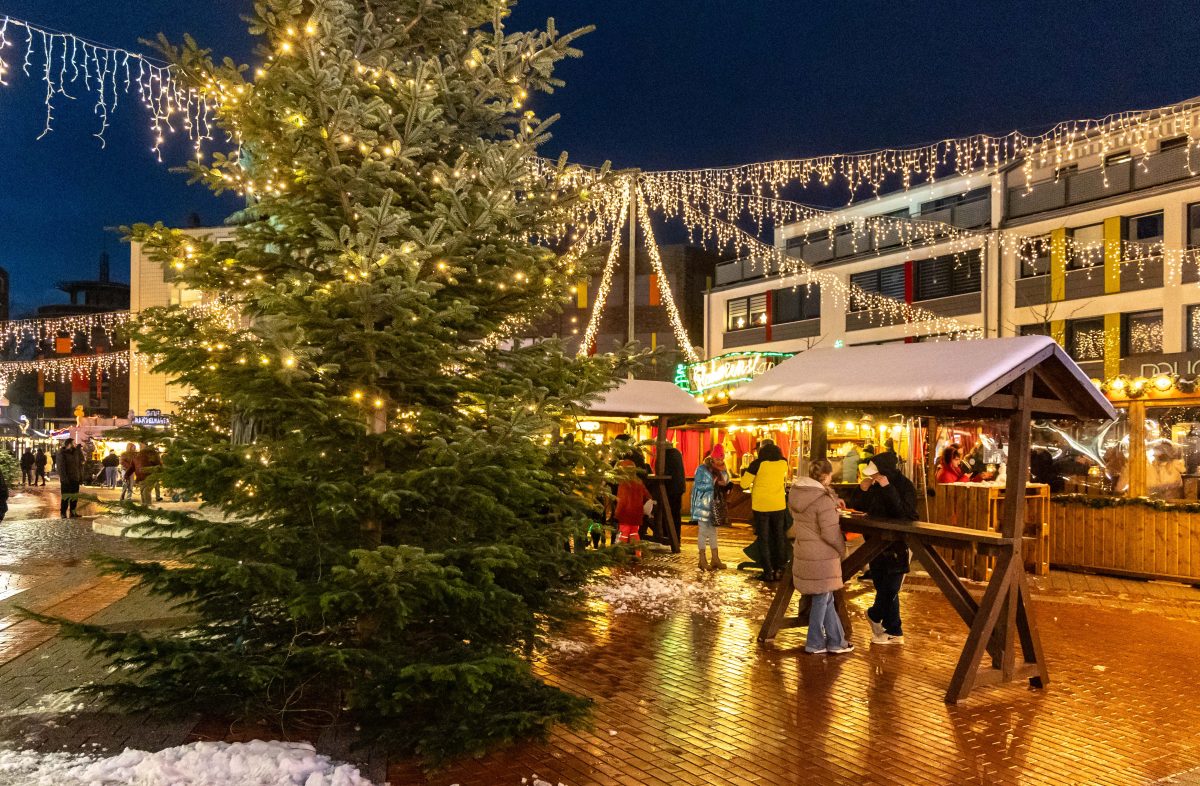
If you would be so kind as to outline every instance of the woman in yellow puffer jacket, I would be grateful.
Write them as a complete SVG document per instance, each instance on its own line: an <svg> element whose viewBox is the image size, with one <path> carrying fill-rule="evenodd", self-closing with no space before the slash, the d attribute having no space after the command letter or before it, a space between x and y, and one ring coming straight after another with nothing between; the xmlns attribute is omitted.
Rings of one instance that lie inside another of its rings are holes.
<svg viewBox="0 0 1200 786"><path fill-rule="evenodd" d="M772 441L764 440L759 447L758 456L749 466L740 478L743 489L750 491L754 525L761 551L762 580L775 582L781 578L787 564L785 535L789 525L786 493L788 465L777 445Z"/></svg>

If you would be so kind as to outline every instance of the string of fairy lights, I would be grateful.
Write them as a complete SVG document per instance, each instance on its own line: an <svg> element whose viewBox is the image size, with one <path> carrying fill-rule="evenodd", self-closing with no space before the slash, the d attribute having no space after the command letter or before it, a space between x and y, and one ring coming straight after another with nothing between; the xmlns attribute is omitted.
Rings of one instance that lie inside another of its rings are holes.
<svg viewBox="0 0 1200 786"><path fill-rule="evenodd" d="M6 15L0 17L0 84L6 85L13 69L8 58L15 54L19 71L28 77L38 76L44 85L45 122L39 140L54 129L56 99L75 100L84 95L94 98L93 110L100 124L94 135L103 147L111 113L117 112L122 95L133 94L149 115L149 125L154 137L153 152L161 162L161 147L167 134L181 129L192 142L198 155L204 142L211 139L214 128L214 104L194 88L188 87L176 78L175 66L153 61L144 55L119 48L96 44L69 33L55 32Z"/></svg>

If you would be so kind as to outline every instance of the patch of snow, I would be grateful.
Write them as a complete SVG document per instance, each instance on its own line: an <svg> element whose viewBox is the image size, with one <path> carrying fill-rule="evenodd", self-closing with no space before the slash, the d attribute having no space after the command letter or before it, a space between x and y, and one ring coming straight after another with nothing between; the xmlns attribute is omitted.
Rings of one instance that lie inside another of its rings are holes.
<svg viewBox="0 0 1200 786"><path fill-rule="evenodd" d="M576 656L584 654L590 651L593 646L586 642L564 639L552 639L546 642L546 649L558 654L566 656Z"/></svg>
<svg viewBox="0 0 1200 786"><path fill-rule="evenodd" d="M119 784L142 786L374 786L350 764L338 764L319 754L308 744L256 740L246 743L198 742L153 753L128 748L118 755L103 758L86 754L44 753L28 750L0 750L0 786L107 786Z"/></svg>
<svg viewBox="0 0 1200 786"><path fill-rule="evenodd" d="M675 577L650 575L631 572L626 572L612 579L594 584L589 587L589 594L608 603L614 613L640 613L655 617L663 617L678 611L711 616L716 614L721 606L721 596L716 587L685 581Z"/></svg>

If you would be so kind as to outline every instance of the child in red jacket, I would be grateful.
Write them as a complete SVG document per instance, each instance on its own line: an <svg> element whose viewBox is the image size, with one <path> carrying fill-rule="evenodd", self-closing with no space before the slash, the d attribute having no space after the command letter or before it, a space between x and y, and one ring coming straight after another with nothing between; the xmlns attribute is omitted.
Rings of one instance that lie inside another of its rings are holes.
<svg viewBox="0 0 1200 786"><path fill-rule="evenodd" d="M643 520L645 502L652 499L641 480L632 472L635 468L634 462L628 459L623 459L617 465L618 469L630 475L618 485L615 515L619 528L618 542L625 543L632 541L640 541L639 531ZM640 551L636 554L640 556Z"/></svg>

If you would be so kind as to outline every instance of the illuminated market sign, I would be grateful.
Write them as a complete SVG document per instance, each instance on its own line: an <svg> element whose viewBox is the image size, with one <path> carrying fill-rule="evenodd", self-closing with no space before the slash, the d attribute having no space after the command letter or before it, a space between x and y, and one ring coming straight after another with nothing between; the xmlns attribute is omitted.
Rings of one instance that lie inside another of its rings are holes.
<svg viewBox="0 0 1200 786"><path fill-rule="evenodd" d="M1129 375L1147 377L1163 374L1178 376L1182 375L1186 376L1200 374L1200 355L1195 352L1139 355L1120 359L1120 373Z"/></svg>
<svg viewBox="0 0 1200 786"><path fill-rule="evenodd" d="M748 382L794 354L788 353L746 351L730 353L705 361L677 365L675 384L694 395L715 389Z"/></svg>
<svg viewBox="0 0 1200 786"><path fill-rule="evenodd" d="M160 409L147 409L145 415L135 416L130 420L133 426L155 427L170 426L170 416L163 415Z"/></svg>

